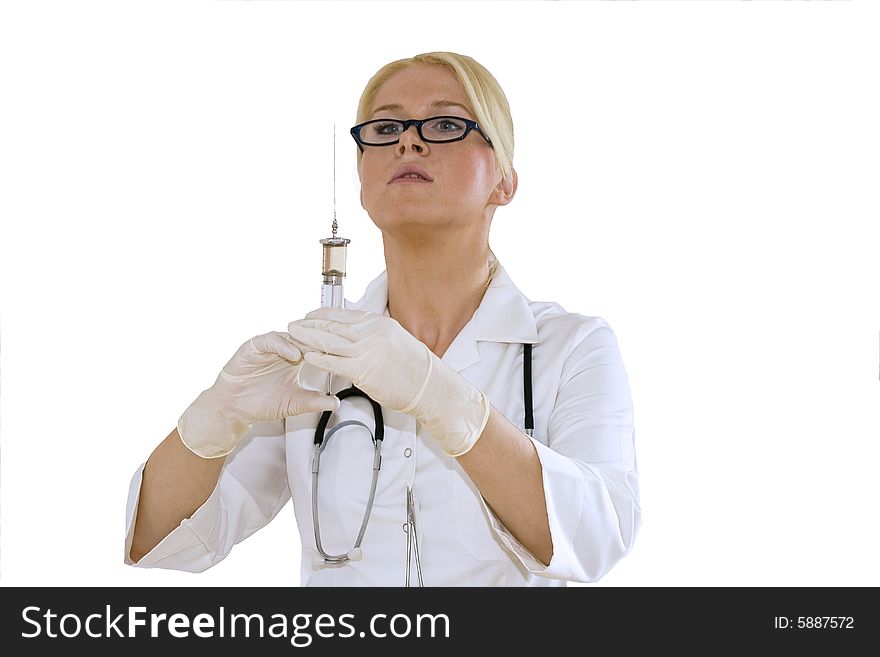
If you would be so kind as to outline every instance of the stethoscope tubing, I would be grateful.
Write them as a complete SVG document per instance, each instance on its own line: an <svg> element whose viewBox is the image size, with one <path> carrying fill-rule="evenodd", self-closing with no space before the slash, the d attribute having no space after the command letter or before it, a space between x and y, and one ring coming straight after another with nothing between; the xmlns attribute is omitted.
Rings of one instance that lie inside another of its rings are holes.
<svg viewBox="0 0 880 657"><path fill-rule="evenodd" d="M381 448L384 437L384 423L381 405L356 386L352 386L336 393L340 401L352 396L363 397L369 401L373 410L375 431L371 431L366 424L358 420L344 420L326 432L326 430L332 411L323 412L315 431L311 469L312 477L312 512L316 546L325 562L335 564L359 559L362 555L360 547L370 518L378 480L378 474L381 468ZM318 484L321 456L329 440L338 430L351 425L363 426L369 432L374 446L374 454L370 492L359 532L353 548L347 554L330 555L323 548L321 538L318 508ZM524 342L523 363L524 414L524 428L527 435L532 437L534 426L532 388L532 344ZM407 587L409 583L410 557L410 546L417 538L412 507L412 493L408 488L407 535ZM415 545L419 580L421 586L421 568L417 542Z"/></svg>

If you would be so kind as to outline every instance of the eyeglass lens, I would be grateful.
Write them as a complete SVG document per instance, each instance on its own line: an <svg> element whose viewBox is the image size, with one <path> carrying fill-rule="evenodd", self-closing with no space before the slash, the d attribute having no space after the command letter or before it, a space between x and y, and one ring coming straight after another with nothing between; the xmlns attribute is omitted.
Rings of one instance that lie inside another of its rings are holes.
<svg viewBox="0 0 880 657"><path fill-rule="evenodd" d="M460 119L453 117L437 117L424 122L421 127L421 131L424 138L434 141L449 141L461 138L467 129L466 123ZM368 144L383 144L393 142L399 139L404 130L404 123L394 120L380 120L362 127L360 133L361 139Z"/></svg>

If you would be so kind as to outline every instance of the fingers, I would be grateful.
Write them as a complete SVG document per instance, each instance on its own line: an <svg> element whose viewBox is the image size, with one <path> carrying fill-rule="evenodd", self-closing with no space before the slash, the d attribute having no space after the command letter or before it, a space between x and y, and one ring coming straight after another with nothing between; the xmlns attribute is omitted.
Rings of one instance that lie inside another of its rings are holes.
<svg viewBox="0 0 880 657"><path fill-rule="evenodd" d="M249 341L257 351L265 353L272 353L277 355L293 364L297 364L301 363L303 358L302 351L290 338L287 334L274 331L266 334L256 336Z"/></svg>
<svg viewBox="0 0 880 657"><path fill-rule="evenodd" d="M307 351L304 356L305 362L318 368L344 377L350 380L354 386L359 385L360 381L357 373L353 371L356 367L355 363L352 359L338 356L311 351Z"/></svg>
<svg viewBox="0 0 880 657"><path fill-rule="evenodd" d="M328 320L348 324L358 323L376 314L371 312L352 309L325 307L309 312L304 319L315 319Z"/></svg>
<svg viewBox="0 0 880 657"><path fill-rule="evenodd" d="M384 316L369 312L334 308L323 308L309 313L304 319L293 322L289 324L316 328L334 333L356 342L376 332L378 323L391 319Z"/></svg>
<svg viewBox="0 0 880 657"><path fill-rule="evenodd" d="M301 351L314 351L327 354L333 354L350 358L356 357L358 350L356 343L347 338L328 331L313 327L305 326L299 323L293 322L288 327L288 333L293 343L300 347Z"/></svg>
<svg viewBox="0 0 880 657"><path fill-rule="evenodd" d="M343 337L350 342L360 342L371 336L376 334L376 325L371 322L362 322L359 324L346 324L323 319L302 319L287 325L287 332L292 335L291 327L296 326L307 328L315 329Z"/></svg>
<svg viewBox="0 0 880 657"><path fill-rule="evenodd" d="M327 411L336 412L340 406L340 402L336 395L328 395L322 392L305 389L302 389L294 400L294 408L289 409L289 414L294 415L312 412L322 412Z"/></svg>
<svg viewBox="0 0 880 657"><path fill-rule="evenodd" d="M359 342L376 332L375 326L371 324L346 324L332 321L315 319L306 319L292 322L288 325L288 334L294 335L294 327L298 327L312 329L335 335L345 339L353 343Z"/></svg>

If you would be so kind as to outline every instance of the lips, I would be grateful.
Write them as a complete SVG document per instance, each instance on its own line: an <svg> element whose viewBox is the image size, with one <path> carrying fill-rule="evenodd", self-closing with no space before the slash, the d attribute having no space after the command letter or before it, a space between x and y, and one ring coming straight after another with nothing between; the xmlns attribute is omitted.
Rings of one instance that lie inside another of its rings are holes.
<svg viewBox="0 0 880 657"><path fill-rule="evenodd" d="M396 170L388 184L395 183L428 183L434 180L423 167L415 164L404 164Z"/></svg>

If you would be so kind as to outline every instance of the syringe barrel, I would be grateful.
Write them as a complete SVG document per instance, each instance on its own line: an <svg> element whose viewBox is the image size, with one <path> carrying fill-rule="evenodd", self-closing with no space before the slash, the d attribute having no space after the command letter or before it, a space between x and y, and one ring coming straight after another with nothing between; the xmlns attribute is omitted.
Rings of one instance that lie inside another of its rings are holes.
<svg viewBox="0 0 880 657"><path fill-rule="evenodd" d="M343 282L346 272L346 264L347 246L351 241L345 238L332 237L320 240L323 248L322 274L323 278L322 289L322 307L333 307L342 308L344 304Z"/></svg>
<svg viewBox="0 0 880 657"><path fill-rule="evenodd" d="M320 240L323 247L323 251L322 274L326 280L330 277L344 277L346 274L346 264L347 246L350 240L343 238L328 238Z"/></svg>
<svg viewBox="0 0 880 657"><path fill-rule="evenodd" d="M322 284L321 307L329 307L342 308L344 299L344 290L341 281L337 284L328 284L325 278L325 283Z"/></svg>

